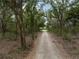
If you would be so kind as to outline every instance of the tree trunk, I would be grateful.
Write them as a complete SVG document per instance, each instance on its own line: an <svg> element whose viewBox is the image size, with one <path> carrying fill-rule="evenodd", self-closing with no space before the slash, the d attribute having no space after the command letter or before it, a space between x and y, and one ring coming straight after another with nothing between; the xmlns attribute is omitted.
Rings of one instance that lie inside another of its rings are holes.
<svg viewBox="0 0 79 59"><path fill-rule="evenodd" d="M4 36L5 32L6 32L6 28L5 17L5 7L2 12L1 24L3 36Z"/></svg>
<svg viewBox="0 0 79 59"><path fill-rule="evenodd" d="M25 36L24 32L25 32L24 28L23 17L22 2L22 0L20 0L19 3L19 8L18 8L16 3L16 7L14 9L14 11L16 19L16 24L17 32L19 36L21 43L21 47L24 51L26 48L26 43Z"/></svg>
<svg viewBox="0 0 79 59"><path fill-rule="evenodd" d="M22 14L18 14L22 12L23 11L19 12L17 11L15 12L16 14L16 22L17 32L19 36L21 41L21 45L22 49L25 49L26 48L26 44L24 32L24 28L23 23ZM17 12L18 12L18 13L17 14Z"/></svg>

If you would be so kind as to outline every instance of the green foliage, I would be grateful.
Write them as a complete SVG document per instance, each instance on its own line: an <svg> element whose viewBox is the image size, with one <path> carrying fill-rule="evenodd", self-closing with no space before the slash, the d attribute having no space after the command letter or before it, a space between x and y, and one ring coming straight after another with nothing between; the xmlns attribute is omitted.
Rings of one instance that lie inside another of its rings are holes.
<svg viewBox="0 0 79 59"><path fill-rule="evenodd" d="M53 10L49 11L47 16L48 20L48 24L47 27L49 31L53 31L53 32L58 34L59 35L63 36L65 38L63 39L68 39L69 40L72 34L76 35L74 34L79 33L78 29L79 31L79 1L78 0L74 0L74 1L70 3L69 0L64 0L60 1L60 0L53 1L49 0L53 3L48 2L52 5Z"/></svg>
<svg viewBox="0 0 79 59"><path fill-rule="evenodd" d="M3 38L4 37L7 39L12 39L10 38L17 39L18 39L18 36L21 41L21 45L23 45L21 47L25 49L26 44L25 39L25 34L30 35L32 35L33 40L34 38L34 36L36 32L40 31L40 27L44 27L44 22L46 22L42 19L44 19L43 15L44 17L44 13L41 11L37 10L36 6L37 4L37 0L31 0L27 1L21 0L15 1L17 0L1 0L0 3L0 35L1 33Z"/></svg>

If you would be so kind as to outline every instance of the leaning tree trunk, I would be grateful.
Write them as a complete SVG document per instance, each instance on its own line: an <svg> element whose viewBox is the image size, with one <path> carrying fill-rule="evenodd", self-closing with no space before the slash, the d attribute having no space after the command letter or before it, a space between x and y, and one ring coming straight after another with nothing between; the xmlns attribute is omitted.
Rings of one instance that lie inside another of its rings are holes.
<svg viewBox="0 0 79 59"><path fill-rule="evenodd" d="M15 17L16 15L16 20L17 32L21 41L21 46L24 50L26 48L26 44L24 32L23 20L22 15L22 11L18 11L14 12L16 13Z"/></svg>
<svg viewBox="0 0 79 59"><path fill-rule="evenodd" d="M24 28L23 17L22 2L22 0L21 0L17 3L19 3L18 5L19 7L18 9L16 1L15 4L16 4L14 10L13 8L15 15L16 19L16 23L17 33L19 36L21 43L21 47L22 49L26 49L26 43L25 36L24 32L25 32Z"/></svg>
<svg viewBox="0 0 79 59"><path fill-rule="evenodd" d="M21 45L23 49L26 49L26 43L25 36L25 32L24 34L25 30L23 20L23 15L22 4L22 0L20 0L20 12L19 10L20 15L19 13L20 22L19 26L20 30L20 35L21 41Z"/></svg>

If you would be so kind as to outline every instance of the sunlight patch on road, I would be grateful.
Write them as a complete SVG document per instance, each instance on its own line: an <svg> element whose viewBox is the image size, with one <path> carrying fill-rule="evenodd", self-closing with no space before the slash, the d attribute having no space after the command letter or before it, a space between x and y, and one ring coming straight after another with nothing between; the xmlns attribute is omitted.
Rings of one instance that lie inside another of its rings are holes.
<svg viewBox="0 0 79 59"><path fill-rule="evenodd" d="M40 30L43 32L47 32L49 30Z"/></svg>

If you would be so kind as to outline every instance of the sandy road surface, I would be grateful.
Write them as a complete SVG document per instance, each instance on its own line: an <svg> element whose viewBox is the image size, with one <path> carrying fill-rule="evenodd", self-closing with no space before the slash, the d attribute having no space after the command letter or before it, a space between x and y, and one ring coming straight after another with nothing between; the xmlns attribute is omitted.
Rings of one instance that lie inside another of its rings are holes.
<svg viewBox="0 0 79 59"><path fill-rule="evenodd" d="M59 49L56 45L56 43L52 43L51 39L54 40L53 36L52 38L50 34L47 33L49 32L43 32L40 36L40 38L39 36L35 47L35 48L31 54L26 58L24 59L71 59L71 58L67 56L63 56L68 54L66 54L65 53L66 52L60 51L62 49ZM65 54L63 54L61 53L63 53Z"/></svg>

